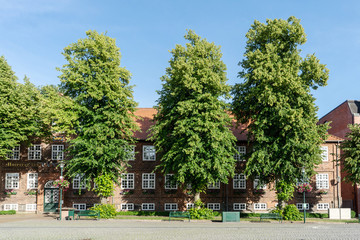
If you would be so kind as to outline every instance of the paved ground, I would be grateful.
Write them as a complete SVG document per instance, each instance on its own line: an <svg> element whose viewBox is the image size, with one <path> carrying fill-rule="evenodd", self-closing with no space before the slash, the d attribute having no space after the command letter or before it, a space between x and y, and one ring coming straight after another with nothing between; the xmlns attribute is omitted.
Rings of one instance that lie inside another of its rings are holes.
<svg viewBox="0 0 360 240"><path fill-rule="evenodd" d="M251 222L227 223L204 221L195 221L187 222L177 221L171 222L165 221L143 220L101 220L57 221L51 216L27 214L22 215L18 214L13 216L0 216L0 239L49 239L53 240L58 239L129 239L215 239L360 239L360 224L328 223L309 223L305 224L297 223L285 223L281 224L277 222Z"/></svg>

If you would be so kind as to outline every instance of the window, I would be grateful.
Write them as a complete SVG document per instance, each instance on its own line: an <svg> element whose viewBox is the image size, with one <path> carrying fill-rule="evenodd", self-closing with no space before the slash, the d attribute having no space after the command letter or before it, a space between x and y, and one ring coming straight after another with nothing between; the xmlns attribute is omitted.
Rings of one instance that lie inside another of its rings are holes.
<svg viewBox="0 0 360 240"><path fill-rule="evenodd" d="M235 174L233 180L233 189L246 189L246 179L244 174Z"/></svg>
<svg viewBox="0 0 360 240"><path fill-rule="evenodd" d="M208 189L220 189L220 181L216 181L218 182L210 183L208 185Z"/></svg>
<svg viewBox="0 0 360 240"><path fill-rule="evenodd" d="M166 174L165 177L165 189L177 189L177 184L174 178L174 174Z"/></svg>
<svg viewBox="0 0 360 240"><path fill-rule="evenodd" d="M255 203L254 206L254 210L267 210L267 204L265 203Z"/></svg>
<svg viewBox="0 0 360 240"><path fill-rule="evenodd" d="M266 189L266 184L264 184L260 183L259 177L256 177L254 181L254 185L253 188L256 189Z"/></svg>
<svg viewBox="0 0 360 240"><path fill-rule="evenodd" d="M234 203L233 206L233 210L246 210L246 203Z"/></svg>
<svg viewBox="0 0 360 240"><path fill-rule="evenodd" d="M143 173L142 176L142 189L155 189L155 173Z"/></svg>
<svg viewBox="0 0 360 240"><path fill-rule="evenodd" d="M143 203L142 206L142 210L145 211L154 211L155 209L155 204L153 203Z"/></svg>
<svg viewBox="0 0 360 240"><path fill-rule="evenodd" d="M134 161L135 159L135 146L133 145L129 145L131 146L125 146L128 148L125 150L127 153L127 155L126 160L130 161Z"/></svg>
<svg viewBox="0 0 360 240"><path fill-rule="evenodd" d="M296 206L298 209L299 210L304 210L303 206L303 203L297 203ZM309 203L305 203L306 205L306 209L305 210L309 210Z"/></svg>
<svg viewBox="0 0 360 240"><path fill-rule="evenodd" d="M328 174L317 174L316 177L316 188L319 189L328 189L329 187L329 179Z"/></svg>
<svg viewBox="0 0 360 240"><path fill-rule="evenodd" d="M7 155L7 159L10 160L19 160L20 158L20 146L15 146L12 150L12 152L9 152Z"/></svg>
<svg viewBox="0 0 360 240"><path fill-rule="evenodd" d="M84 203L74 203L73 206L74 209L81 211L86 210L86 204Z"/></svg>
<svg viewBox="0 0 360 240"><path fill-rule="evenodd" d="M17 212L18 208L18 204L4 204L4 209L5 211L12 210L16 210Z"/></svg>
<svg viewBox="0 0 360 240"><path fill-rule="evenodd" d="M195 205L194 203L188 203L187 202L186 207L187 210L192 209L196 206Z"/></svg>
<svg viewBox="0 0 360 240"><path fill-rule="evenodd" d="M165 203L164 208L165 211L174 211L178 210L178 204L174 203Z"/></svg>
<svg viewBox="0 0 360 240"><path fill-rule="evenodd" d="M83 174L77 174L73 179L73 189L85 189L86 187L86 181L84 177L86 176Z"/></svg>
<svg viewBox="0 0 360 240"><path fill-rule="evenodd" d="M33 145L28 148L28 159L31 160L41 160L41 145Z"/></svg>
<svg viewBox="0 0 360 240"><path fill-rule="evenodd" d="M155 147L150 145L144 145L143 148L143 161L154 161L156 160L156 156Z"/></svg>
<svg viewBox="0 0 360 240"><path fill-rule="evenodd" d="M243 157L246 153L246 147L244 146L236 146L237 152L238 153L234 155L235 160L240 161L245 161L244 157Z"/></svg>
<svg viewBox="0 0 360 240"><path fill-rule="evenodd" d="M38 173L28 173L27 176L27 189L33 189L38 187Z"/></svg>
<svg viewBox="0 0 360 240"><path fill-rule="evenodd" d="M134 173L128 173L126 174L122 174L121 177L121 188L124 189L134 189Z"/></svg>
<svg viewBox="0 0 360 240"><path fill-rule="evenodd" d="M215 210L220 210L220 203L208 203L207 206L208 209Z"/></svg>
<svg viewBox="0 0 360 240"><path fill-rule="evenodd" d="M322 146L320 147L322 152L321 154L322 160L323 161L328 161L328 147L326 146Z"/></svg>
<svg viewBox="0 0 360 240"><path fill-rule="evenodd" d="M63 160L63 157L64 145L52 145L52 160Z"/></svg>
<svg viewBox="0 0 360 240"><path fill-rule="evenodd" d="M126 210L129 211L133 211L134 209L134 204L132 203L124 203L126 204L121 204L121 210L126 211Z"/></svg>
<svg viewBox="0 0 360 240"><path fill-rule="evenodd" d="M5 182L5 189L19 189L19 173L6 173Z"/></svg>
<svg viewBox="0 0 360 240"><path fill-rule="evenodd" d="M37 204L26 204L26 211L36 211L37 209Z"/></svg>
<svg viewBox="0 0 360 240"><path fill-rule="evenodd" d="M329 208L329 203L318 203L317 205L317 209L320 210L328 210Z"/></svg>

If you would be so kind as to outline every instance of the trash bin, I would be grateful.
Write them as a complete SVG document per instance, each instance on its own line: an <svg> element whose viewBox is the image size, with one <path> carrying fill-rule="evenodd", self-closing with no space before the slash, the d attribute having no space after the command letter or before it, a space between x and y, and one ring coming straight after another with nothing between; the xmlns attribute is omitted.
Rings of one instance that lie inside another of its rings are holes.
<svg viewBox="0 0 360 240"><path fill-rule="evenodd" d="M222 212L222 222L239 222L240 220L240 212Z"/></svg>

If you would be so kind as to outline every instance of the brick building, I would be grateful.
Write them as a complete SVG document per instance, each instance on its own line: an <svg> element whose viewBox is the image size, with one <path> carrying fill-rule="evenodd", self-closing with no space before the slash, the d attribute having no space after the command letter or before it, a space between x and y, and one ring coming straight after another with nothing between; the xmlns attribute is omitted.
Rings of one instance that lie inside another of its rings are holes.
<svg viewBox="0 0 360 240"><path fill-rule="evenodd" d="M59 189L53 186L52 182L59 178L60 173L58 165L60 160L64 159L63 152L67 144L60 138L54 138L53 142L49 144L34 141L34 145L28 149L22 146L15 148L8 161L0 161L0 207L5 210L12 209L23 211L51 212L57 210L59 199ZM137 210L160 211L183 210L193 206L193 200L189 190L171 181L171 174L165 176L157 172L151 173L159 162L153 144L147 140L148 130L152 124L152 120L155 110L151 108L141 108L135 113L142 118L136 121L142 130L134 134L138 141L134 149L133 158L128 160L131 166L121 180L121 187L117 186L113 197L108 198L108 202L115 204L118 210ZM236 129L234 123L233 132L237 139L238 154L234 156L238 161L234 178L229 180L228 184L218 183L210 184L206 192L201 194L201 198L208 208L215 210L234 210L258 212L268 211L276 206L277 202L272 183L258 188L259 181L246 179L242 173L246 163L242 157L249 147L243 125ZM307 194L308 210L318 212L326 212L329 207L338 207L341 202L341 187L337 180L339 175L336 163L338 156L338 143L341 139L330 135L323 145L323 161L317 168L317 175L312 177L310 182L314 189L311 193ZM85 189L80 176L71 180L71 186L64 194L64 207L73 207L80 210L88 208L101 201L93 192ZM302 209L302 194L296 193L292 202ZM16 192L15 196L10 191Z"/></svg>
<svg viewBox="0 0 360 240"><path fill-rule="evenodd" d="M330 129L328 130L329 134L337 136L341 138L346 139L346 135L349 131L348 124L360 124L360 101L352 100L347 100L319 119L319 123L322 124L330 121ZM341 185L342 192L341 193L343 200L343 207L350 208L354 210L358 213L360 213L360 188L354 184L354 186L350 183L342 182ZM347 174L341 171L342 178Z"/></svg>

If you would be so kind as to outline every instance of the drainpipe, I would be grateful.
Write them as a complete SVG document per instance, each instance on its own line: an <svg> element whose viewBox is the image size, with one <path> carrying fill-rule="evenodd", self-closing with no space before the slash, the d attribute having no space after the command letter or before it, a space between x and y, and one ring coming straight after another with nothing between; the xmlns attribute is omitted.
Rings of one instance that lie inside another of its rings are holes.
<svg viewBox="0 0 360 240"><path fill-rule="evenodd" d="M341 177L339 171L339 163L340 165L339 161L338 156L339 140L336 145L336 167L337 183L337 194L338 208L342 207L340 205L340 197L339 188L339 184L341 184Z"/></svg>

